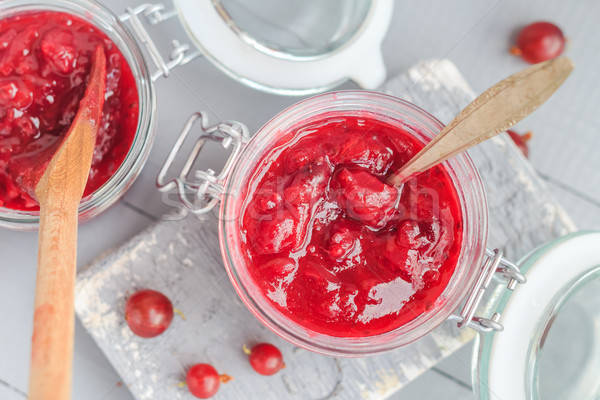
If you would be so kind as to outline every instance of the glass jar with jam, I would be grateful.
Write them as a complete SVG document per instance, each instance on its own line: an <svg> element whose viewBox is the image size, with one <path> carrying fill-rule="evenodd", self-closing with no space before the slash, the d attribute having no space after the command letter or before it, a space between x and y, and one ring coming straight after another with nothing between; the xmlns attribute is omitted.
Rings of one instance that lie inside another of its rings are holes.
<svg viewBox="0 0 600 400"><path fill-rule="evenodd" d="M90 176L79 210L81 221L93 217L112 205L126 191L140 171L148 155L155 132L155 97L148 67L138 43L121 21L106 9L86 0L74 1L48 0L35 3L9 0L3 3L3 16L0 22L0 93L0 226L20 229L35 229L39 221L39 208L36 202L20 188L18 181L25 167L20 159L35 159L58 145L74 116L83 93L90 68L91 53L96 45L103 45L107 59L107 90L102 122L98 135Z"/></svg>
<svg viewBox="0 0 600 400"><path fill-rule="evenodd" d="M412 104L390 96L367 91L340 91L316 96L298 103L272 118L250 140L243 126L226 122L205 130L199 141L215 140L234 150L223 172L184 170L174 181L165 178L171 164L166 162L158 181L162 191L177 188L183 204L195 213L205 213L220 202L219 221L221 250L227 271L236 290L250 311L270 329L295 344L324 354L354 356L374 354L408 344L426 334L449 318L486 330L499 326L497 320L474 317L474 311L481 298L474 289L498 270L513 284L524 281L518 269L495 252L486 252L487 208L484 190L476 169L467 154L461 154L395 188L385 180L421 149L444 126L432 116ZM174 150L178 151L188 131L184 131ZM459 315L452 315L466 298L467 302ZM198 156L201 146L197 146L191 158Z"/></svg>

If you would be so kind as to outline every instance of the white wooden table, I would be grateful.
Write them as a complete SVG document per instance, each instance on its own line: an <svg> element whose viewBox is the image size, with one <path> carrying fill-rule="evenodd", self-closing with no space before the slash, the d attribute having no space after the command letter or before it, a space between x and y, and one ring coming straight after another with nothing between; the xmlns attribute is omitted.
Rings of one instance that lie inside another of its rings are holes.
<svg viewBox="0 0 600 400"><path fill-rule="evenodd" d="M600 67L600 28L596 21L600 11L600 3L592 0L569 3L564 1L474 0L434 0L427 2L411 1L396 5L393 22L384 45L385 60L391 75L396 75L421 59L435 57L446 57L454 61L477 93L499 79L524 66L520 61L507 55L509 40L520 25L536 20L545 19L557 21L571 39L569 53L577 65L576 71L561 90L561 94L518 126L520 131L533 130L535 135L531 145L531 162L579 228L600 228L600 158L595 154L600 146L600 116L597 111L600 106L600 84L596 74ZM155 176L185 118L198 109L210 110L215 118L243 120L254 131L271 116L298 100L260 93L232 81L206 61L200 60L177 71L172 77L157 83L159 132L148 163L139 179L121 202L103 215L80 227L79 264L83 266L105 251L122 243L169 210L154 187ZM37 234L0 230L0 400L24 399L27 383L36 257ZM85 330L78 323L75 348L74 399L133 399L126 389L118 385L119 378ZM471 362L467 351L461 351L404 389L397 397L405 399L472 399L467 365ZM165 45L172 38L186 38L175 20L158 29ZM119 13L127 6L140 3L133 1L104 0L105 4ZM342 88L354 88L351 83Z"/></svg>

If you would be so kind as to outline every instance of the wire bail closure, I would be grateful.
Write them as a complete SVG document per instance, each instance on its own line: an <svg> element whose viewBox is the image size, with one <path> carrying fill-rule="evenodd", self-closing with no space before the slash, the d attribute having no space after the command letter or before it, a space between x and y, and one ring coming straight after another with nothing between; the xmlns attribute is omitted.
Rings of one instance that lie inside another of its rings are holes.
<svg viewBox="0 0 600 400"><path fill-rule="evenodd" d="M501 315L496 312L489 318L474 315L481 302L484 294L488 288L494 276L498 275L507 280L506 289L513 291L517 284L522 284L526 283L526 277L522 274L517 266L503 257L503 252L498 249L492 250L486 249L486 259L471 292L467 298L461 311L460 315L454 314L449 317L449 320L456 321L458 328L463 328L467 326L479 332L485 333L494 331L498 332L503 330L504 326L499 322Z"/></svg>
<svg viewBox="0 0 600 400"><path fill-rule="evenodd" d="M154 82L162 76L167 77L172 69L178 66L183 65L201 56L200 50L189 52L190 48L189 44L182 44L176 40L172 40L172 50L167 61L161 55L156 45L140 19L140 15L143 16L150 25L156 25L173 17L178 14L176 10L165 11L165 6L161 3L152 4L146 3L133 8L128 6L125 13L118 18L124 23L128 22L133 32L141 44L143 44L150 57L157 69L151 76L151 80Z"/></svg>
<svg viewBox="0 0 600 400"><path fill-rule="evenodd" d="M181 211L184 215L188 211L198 215L206 213L213 209L220 201L224 191L224 184L236 161L243 148L250 138L248 128L242 123L235 121L226 121L213 125L208 125L208 120L204 112L196 112L190 116L168 156L157 177L157 183L158 190L164 193L174 190L177 194L182 207ZM191 170L202 149L207 142L217 142L225 149L231 148L231 153L222 171L217 175L213 169L201 170ZM192 129L198 121L201 132L184 165L176 178L168 179L167 175Z"/></svg>

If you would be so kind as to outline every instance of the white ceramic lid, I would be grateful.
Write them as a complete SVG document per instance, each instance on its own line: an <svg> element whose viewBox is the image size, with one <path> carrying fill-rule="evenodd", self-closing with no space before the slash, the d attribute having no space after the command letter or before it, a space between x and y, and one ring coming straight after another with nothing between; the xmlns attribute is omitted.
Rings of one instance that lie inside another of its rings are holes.
<svg viewBox="0 0 600 400"><path fill-rule="evenodd" d="M386 72L381 53L381 44L391 20L393 4L393 0L354 1L360 6L369 5L354 32L338 46L321 55L296 56L274 51L240 30L234 23L223 6L224 1L190 0L175 0L178 15L191 38L204 55L230 76L252 87L274 93L298 95L319 92L330 88L350 79L366 89L374 89L385 80ZM341 22L344 15L336 14ZM320 3L311 2L313 6Z"/></svg>
<svg viewBox="0 0 600 400"><path fill-rule="evenodd" d="M600 266L600 232L583 232L566 236L548 244L535 251L520 263L520 267L527 277L527 284L518 285L512 294L504 293L495 306L495 310L501 313L504 331L486 334L479 338L479 376L475 376L474 382L482 399L518 400L537 398L536 391L532 387L537 380L537 376L532 376L532 369L537 361L538 351L544 342L556 315L557 303L561 297L593 272L596 280ZM590 323L592 345L585 348L590 352L598 350L600 345L599 326ZM583 372L579 373L573 385L581 385L586 379L585 374L595 372L582 364ZM559 370L566 366L556 365Z"/></svg>

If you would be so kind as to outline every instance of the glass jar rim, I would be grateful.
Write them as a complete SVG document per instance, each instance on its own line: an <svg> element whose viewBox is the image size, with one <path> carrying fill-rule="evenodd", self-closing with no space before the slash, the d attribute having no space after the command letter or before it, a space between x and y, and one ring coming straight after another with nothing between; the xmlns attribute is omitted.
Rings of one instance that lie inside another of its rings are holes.
<svg viewBox="0 0 600 400"><path fill-rule="evenodd" d="M141 49L127 26L110 10L98 2L90 0L3 0L3 19L17 14L42 11L52 11L69 13L85 20L98 28L114 42L125 57L134 76L138 93L139 105L138 125L132 144L124 160L117 170L102 186L82 200L79 206L79 222L87 220L103 212L116 202L132 184L148 157L155 136L156 120L156 102L154 86L151 79L148 65ZM18 230L36 230L39 225L39 212L23 211L0 207L0 226Z"/></svg>
<svg viewBox="0 0 600 400"><path fill-rule="evenodd" d="M484 254L487 237L487 206L484 189L477 170L468 155L463 153L444 163L459 194L464 225L461 253L452 279L432 309L399 328L376 336L356 337L334 337L311 331L291 321L278 311L253 288L252 281L244 267L239 246L235 246L234 240L239 234L239 206L243 199L242 190L249 175L265 150L278 140L278 133L283 134L299 122L324 113L334 111L346 112L353 111L378 110L372 114L384 119L391 118L414 131L420 132L419 140L428 141L443 128L442 124L429 113L410 103L389 95L365 91L339 91L323 94L301 101L283 111L266 123L256 134L243 151L226 183L220 212L219 231L221 250L227 272L236 291L246 306L264 325L283 338L301 347L324 354L339 356L364 356L391 350L410 343L430 332L448 318L466 296L473 285Z"/></svg>

